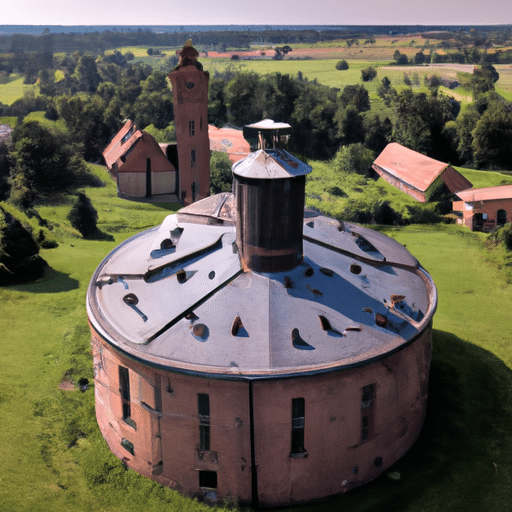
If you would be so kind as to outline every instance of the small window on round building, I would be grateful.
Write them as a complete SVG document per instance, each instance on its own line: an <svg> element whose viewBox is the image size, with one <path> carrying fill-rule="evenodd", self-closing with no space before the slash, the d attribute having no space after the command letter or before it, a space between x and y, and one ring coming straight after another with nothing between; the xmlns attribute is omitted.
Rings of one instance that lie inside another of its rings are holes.
<svg viewBox="0 0 512 512"><path fill-rule="evenodd" d="M185 83L185 84L188 89L192 89L194 86L195 85L194 82L189 82L191 81Z"/></svg>

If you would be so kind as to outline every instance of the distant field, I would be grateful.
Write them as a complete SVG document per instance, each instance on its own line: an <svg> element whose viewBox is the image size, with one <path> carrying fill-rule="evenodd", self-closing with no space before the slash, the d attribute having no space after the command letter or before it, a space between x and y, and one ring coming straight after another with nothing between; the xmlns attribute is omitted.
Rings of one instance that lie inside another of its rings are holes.
<svg viewBox="0 0 512 512"><path fill-rule="evenodd" d="M26 92L30 91L34 91L37 95L39 91L38 85L29 85L23 84L24 77L16 77L15 75L13 80L9 82L4 84L0 84L0 102L6 105L11 105L15 101L23 96Z"/></svg>

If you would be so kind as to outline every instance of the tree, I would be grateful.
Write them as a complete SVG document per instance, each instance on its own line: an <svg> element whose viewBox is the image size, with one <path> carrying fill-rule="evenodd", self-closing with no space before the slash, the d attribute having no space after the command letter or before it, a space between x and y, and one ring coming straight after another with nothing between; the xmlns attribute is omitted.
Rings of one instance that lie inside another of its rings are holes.
<svg viewBox="0 0 512 512"><path fill-rule="evenodd" d="M96 64L95 57L88 55L82 55L78 61L74 74L79 86L79 90L87 92L95 92L101 80Z"/></svg>
<svg viewBox="0 0 512 512"><path fill-rule="evenodd" d="M394 53L393 58L399 66L400 65L407 65L408 63L408 58L406 54L402 54L397 48Z"/></svg>
<svg viewBox="0 0 512 512"><path fill-rule="evenodd" d="M392 132L392 124L389 118L387 116L382 122L377 113L371 117L366 117L364 120L364 126L365 136L364 145L376 153L374 154L379 154L391 140Z"/></svg>
<svg viewBox="0 0 512 512"><path fill-rule="evenodd" d="M349 85L345 86L340 96L341 105L345 108L349 105L354 105L359 112L369 111L371 107L370 104L369 94L367 90L363 85L359 84Z"/></svg>
<svg viewBox="0 0 512 512"><path fill-rule="evenodd" d="M362 175L367 175L374 160L374 156L373 152L359 143L343 146L339 149L332 161L332 166L336 173L354 173Z"/></svg>
<svg viewBox="0 0 512 512"><path fill-rule="evenodd" d="M15 181L18 177L29 190L41 192L55 192L62 191L87 184L92 185L97 185L98 180L89 173L78 147L68 142L63 134L59 132L54 132L34 121L30 121L16 127L12 132L13 148L11 155L12 165L10 171L11 179Z"/></svg>
<svg viewBox="0 0 512 512"><path fill-rule="evenodd" d="M94 235L98 232L97 223L98 215L89 198L83 192L79 192L76 200L68 215L68 219L73 227L79 231L85 239L86 238Z"/></svg>
<svg viewBox="0 0 512 512"><path fill-rule="evenodd" d="M363 118L354 105L350 105L345 109L339 109L334 116L338 126L338 137L340 138L340 142L345 145L348 144L360 143L364 141L365 130L364 129Z"/></svg>
<svg viewBox="0 0 512 512"><path fill-rule="evenodd" d="M210 155L210 194L218 194L216 193L231 191L232 187L232 164L227 154L222 152L212 151Z"/></svg>
<svg viewBox="0 0 512 512"><path fill-rule="evenodd" d="M395 141L414 150L442 160L444 156L440 152L443 146L442 141L445 123L452 119L449 101L446 97L437 97L423 93L415 93L410 89L404 89L398 96L395 106L396 121L394 127L393 137Z"/></svg>
<svg viewBox="0 0 512 512"><path fill-rule="evenodd" d="M473 155L475 163L479 166L496 166L499 168L512 168L512 112L506 108L500 101L493 101L478 121L473 132Z"/></svg>
<svg viewBox="0 0 512 512"><path fill-rule="evenodd" d="M335 68L338 70L348 70L349 68L349 66L346 60L340 60L336 63Z"/></svg>
<svg viewBox="0 0 512 512"><path fill-rule="evenodd" d="M0 206L0 286L9 285L29 280L35 280L41 276L47 264L39 255L39 247L32 235L13 214L6 210L6 207Z"/></svg>
<svg viewBox="0 0 512 512"><path fill-rule="evenodd" d="M372 81L377 75L377 70L374 68L370 66L370 67L362 69L361 72L362 80L366 82L368 81Z"/></svg>

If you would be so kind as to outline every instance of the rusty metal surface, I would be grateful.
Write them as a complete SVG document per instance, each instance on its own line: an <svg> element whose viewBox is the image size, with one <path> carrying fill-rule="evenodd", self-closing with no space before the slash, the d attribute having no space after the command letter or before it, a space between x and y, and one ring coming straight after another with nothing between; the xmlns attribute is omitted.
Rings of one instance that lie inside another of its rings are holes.
<svg viewBox="0 0 512 512"><path fill-rule="evenodd" d="M210 213L217 219L227 204L232 204L232 195L224 194L207 199L166 218L160 227L135 236L110 253L97 270L88 289L87 306L91 325L106 341L132 357L157 366L198 374L214 375L220 378L260 378L322 371L364 364L398 349L428 328L437 304L436 289L430 277L407 250L391 239L363 227L309 214L304 220L303 262L292 270L268 274L242 269L235 241L235 228L231 223L222 225L203 223Z"/></svg>

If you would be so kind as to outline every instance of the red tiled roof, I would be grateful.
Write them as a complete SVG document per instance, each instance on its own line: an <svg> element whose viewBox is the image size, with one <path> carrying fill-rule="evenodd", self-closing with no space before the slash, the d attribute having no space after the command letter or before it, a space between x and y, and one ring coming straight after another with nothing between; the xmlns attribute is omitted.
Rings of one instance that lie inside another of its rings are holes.
<svg viewBox="0 0 512 512"><path fill-rule="evenodd" d="M505 199L512 199L512 185L504 185L502 186L488 187L482 188L468 189L457 193L457 195L463 202L470 202Z"/></svg>
<svg viewBox="0 0 512 512"><path fill-rule="evenodd" d="M250 153L250 147L248 142L244 139L242 130L240 130L229 128L222 128L220 129L212 125L209 125L209 129L210 149L213 151L218 151L227 153L230 160L234 163L242 159Z"/></svg>
<svg viewBox="0 0 512 512"><path fill-rule="evenodd" d="M126 153L143 134L137 127L132 120L128 120L110 142L103 152L103 156L108 168L111 169L115 162L119 160L122 155Z"/></svg>
<svg viewBox="0 0 512 512"><path fill-rule="evenodd" d="M374 162L374 164L387 173L421 191L425 192L435 180L444 170L448 164L439 161L426 156L403 146L397 143L390 143L386 147L380 154Z"/></svg>

